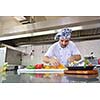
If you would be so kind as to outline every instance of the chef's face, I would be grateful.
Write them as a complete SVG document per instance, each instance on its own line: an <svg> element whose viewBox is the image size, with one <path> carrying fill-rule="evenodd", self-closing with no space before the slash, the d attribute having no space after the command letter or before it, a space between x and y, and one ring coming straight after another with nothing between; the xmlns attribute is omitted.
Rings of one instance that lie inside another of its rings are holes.
<svg viewBox="0 0 100 100"><path fill-rule="evenodd" d="M60 45L63 49L64 48L69 44L69 40L67 39L63 39L63 38L59 40Z"/></svg>

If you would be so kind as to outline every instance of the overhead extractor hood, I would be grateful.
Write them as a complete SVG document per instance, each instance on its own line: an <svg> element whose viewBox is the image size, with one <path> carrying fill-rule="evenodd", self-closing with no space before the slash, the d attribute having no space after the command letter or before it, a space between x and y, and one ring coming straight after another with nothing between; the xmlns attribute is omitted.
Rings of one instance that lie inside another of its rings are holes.
<svg viewBox="0 0 100 100"><path fill-rule="evenodd" d="M0 41L14 39L18 38L31 37L36 36L49 34L53 34L59 31L59 29L66 27L72 28L73 31L79 30L83 30L95 28L99 28L100 26L100 17L96 16L98 17L94 16L96 17L92 16L94 17L90 16L92 17L87 16L81 17L82 16L78 17L74 17L75 16L71 17L66 17L55 20L40 22L29 24L25 25L21 25L8 29L4 30L1 36L0 37Z"/></svg>

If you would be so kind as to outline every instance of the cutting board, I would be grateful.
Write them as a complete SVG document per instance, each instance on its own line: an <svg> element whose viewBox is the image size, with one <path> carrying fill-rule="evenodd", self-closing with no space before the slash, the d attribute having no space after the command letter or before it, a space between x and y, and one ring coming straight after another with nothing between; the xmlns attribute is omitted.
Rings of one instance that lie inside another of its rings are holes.
<svg viewBox="0 0 100 100"><path fill-rule="evenodd" d="M69 74L82 75L93 75L98 74L98 70L94 69L96 70L65 70L64 72L65 74Z"/></svg>
<svg viewBox="0 0 100 100"><path fill-rule="evenodd" d="M67 77L74 78L80 78L89 79L98 77L98 74L88 75L77 75L71 74L67 74L66 73Z"/></svg>

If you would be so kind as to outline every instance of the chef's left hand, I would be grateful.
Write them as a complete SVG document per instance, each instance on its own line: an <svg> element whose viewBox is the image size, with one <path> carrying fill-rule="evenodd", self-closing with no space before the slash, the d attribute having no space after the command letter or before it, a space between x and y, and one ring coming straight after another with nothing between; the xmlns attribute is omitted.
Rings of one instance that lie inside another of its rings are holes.
<svg viewBox="0 0 100 100"><path fill-rule="evenodd" d="M70 57L67 59L69 63L76 61L75 60L75 58L74 57Z"/></svg>

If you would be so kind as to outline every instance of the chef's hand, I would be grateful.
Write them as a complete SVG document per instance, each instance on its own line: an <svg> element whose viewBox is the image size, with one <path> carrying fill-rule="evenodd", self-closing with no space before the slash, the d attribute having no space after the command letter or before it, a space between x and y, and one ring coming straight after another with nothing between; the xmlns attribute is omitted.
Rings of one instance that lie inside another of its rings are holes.
<svg viewBox="0 0 100 100"><path fill-rule="evenodd" d="M75 58L72 56L73 57L70 57L66 60L70 63L75 61Z"/></svg>
<svg viewBox="0 0 100 100"><path fill-rule="evenodd" d="M58 66L60 63L58 59L54 57L53 57L49 59L49 63L53 66Z"/></svg>
<svg viewBox="0 0 100 100"><path fill-rule="evenodd" d="M69 63L76 61L78 61L82 58L81 57L80 55L74 55L72 56L67 59Z"/></svg>

